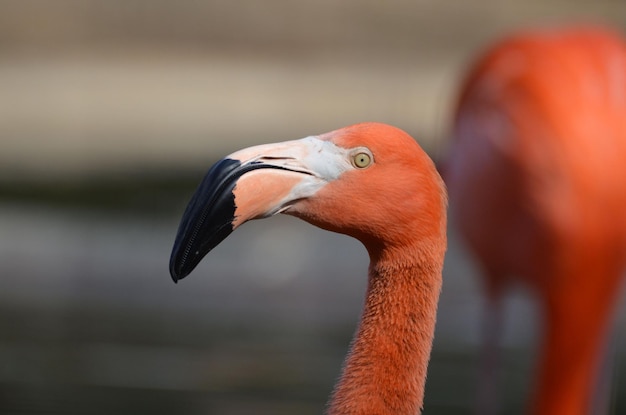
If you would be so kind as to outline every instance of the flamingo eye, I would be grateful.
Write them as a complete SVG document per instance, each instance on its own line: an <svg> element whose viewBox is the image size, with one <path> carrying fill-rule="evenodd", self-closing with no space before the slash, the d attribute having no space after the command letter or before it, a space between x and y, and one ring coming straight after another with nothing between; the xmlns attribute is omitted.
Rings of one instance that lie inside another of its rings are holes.
<svg viewBox="0 0 626 415"><path fill-rule="evenodd" d="M371 155L365 152L361 151L362 152L359 152L353 156L353 163L355 167L360 168L364 168L368 167L371 163L372 159Z"/></svg>

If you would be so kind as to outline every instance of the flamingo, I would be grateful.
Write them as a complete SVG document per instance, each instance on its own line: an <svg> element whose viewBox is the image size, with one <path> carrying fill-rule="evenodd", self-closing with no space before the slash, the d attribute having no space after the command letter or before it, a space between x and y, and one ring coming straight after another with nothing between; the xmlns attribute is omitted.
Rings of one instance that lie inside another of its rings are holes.
<svg viewBox="0 0 626 415"><path fill-rule="evenodd" d="M446 215L447 197L443 183L430 158L408 134L392 126L376 123L362 123L320 135L279 143L254 146L231 154L211 167L190 201L181 221L170 260L170 272L174 281L186 277L207 253L246 221L284 213L298 217L320 228L349 235L361 241L369 255L368 283L363 312L340 378L332 394L327 413L331 415L348 414L413 415L421 411L428 362L432 345L446 242Z"/></svg>
<svg viewBox="0 0 626 415"><path fill-rule="evenodd" d="M452 219L483 269L488 311L493 319L504 292L515 282L525 284L539 305L543 323L542 337L530 409L533 414L585 414L598 411L593 406L614 312L619 299L626 261L626 46L618 34L598 27L572 27L553 29L530 30L512 35L490 49L471 69L460 94L449 153L443 169L450 196Z"/></svg>

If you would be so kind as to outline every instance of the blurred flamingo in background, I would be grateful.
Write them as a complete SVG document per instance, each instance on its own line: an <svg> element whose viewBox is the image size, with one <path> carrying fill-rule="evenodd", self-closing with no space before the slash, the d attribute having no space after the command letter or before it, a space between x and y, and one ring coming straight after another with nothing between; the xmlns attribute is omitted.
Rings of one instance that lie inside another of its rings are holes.
<svg viewBox="0 0 626 415"><path fill-rule="evenodd" d="M329 406L328 414L415 415L422 407L427 366L431 350L446 242L446 212L447 198L443 183L432 162L415 141L403 131L384 124L363 123L318 136L244 149L223 159L211 168L187 207L180 225L170 262L170 272L175 281L188 275L206 254L238 227L248 220L284 213L299 217L321 228L353 236L364 244L370 256L367 293L362 318Z"/></svg>
<svg viewBox="0 0 626 415"><path fill-rule="evenodd" d="M578 27L523 32L506 39L489 50L470 71L460 94L449 155L444 165L444 177L449 188L453 219L484 272L487 297L493 307L497 307L505 289L514 281L525 283L535 295L541 307L544 324L531 413L572 415L598 413L594 402L615 308L619 299L626 260L626 45L618 35L602 28ZM490 319L497 320L499 310L491 307ZM493 341L495 326L491 323L488 335Z"/></svg>

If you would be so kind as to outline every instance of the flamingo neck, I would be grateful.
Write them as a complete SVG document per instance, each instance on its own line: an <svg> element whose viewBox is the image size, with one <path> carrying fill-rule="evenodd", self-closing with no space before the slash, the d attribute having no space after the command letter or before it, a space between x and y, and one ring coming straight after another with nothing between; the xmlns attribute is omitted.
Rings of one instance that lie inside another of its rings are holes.
<svg viewBox="0 0 626 415"><path fill-rule="evenodd" d="M383 259L379 257L370 264L368 286L363 314L349 354L344 363L343 374L334 391L328 411L329 415L363 414L394 415L414 415L422 409L427 369L434 333L437 306L441 285L441 272L444 258L428 261L414 261L421 256L406 256L404 261Z"/></svg>

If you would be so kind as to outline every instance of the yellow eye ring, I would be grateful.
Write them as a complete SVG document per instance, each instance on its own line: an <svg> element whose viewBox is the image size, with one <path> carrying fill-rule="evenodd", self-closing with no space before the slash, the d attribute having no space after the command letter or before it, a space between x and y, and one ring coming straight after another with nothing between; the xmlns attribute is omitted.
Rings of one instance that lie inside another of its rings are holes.
<svg viewBox="0 0 626 415"><path fill-rule="evenodd" d="M360 168L364 168L368 167L371 163L372 162L372 158L369 153L363 152L359 152L353 156L353 163L355 167Z"/></svg>

